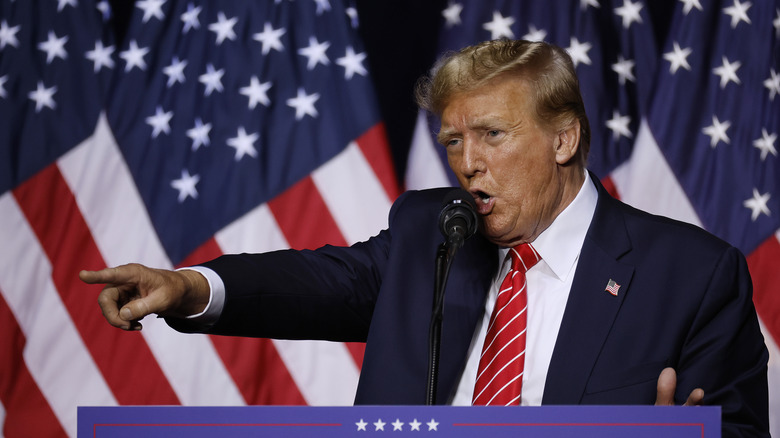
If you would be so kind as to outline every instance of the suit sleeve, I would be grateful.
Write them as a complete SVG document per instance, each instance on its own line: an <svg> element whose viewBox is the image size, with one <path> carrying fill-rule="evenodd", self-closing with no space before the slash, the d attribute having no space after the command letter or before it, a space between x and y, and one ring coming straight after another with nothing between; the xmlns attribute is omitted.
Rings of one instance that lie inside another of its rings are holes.
<svg viewBox="0 0 780 438"><path fill-rule="evenodd" d="M208 328L184 319L167 318L167 323L176 330L183 332L205 332L211 334L282 339L309 339L348 342L365 342L385 268L392 238L392 232L388 228L366 241L347 247L325 246L316 250L284 250L265 253L225 255L203 264L217 273L224 283L226 292L224 308L217 322ZM394 204L390 213L390 224L407 195L402 195Z"/></svg>
<svg viewBox="0 0 780 438"><path fill-rule="evenodd" d="M704 404L722 406L722 429L724 437L739 437L768 436L768 401L767 368L768 353L763 340L752 299L752 284L744 256L731 246L723 254L712 272L711 281L700 305L684 345L678 366L678 382L676 398L680 403L684 402L693 388L700 387L705 391Z"/></svg>

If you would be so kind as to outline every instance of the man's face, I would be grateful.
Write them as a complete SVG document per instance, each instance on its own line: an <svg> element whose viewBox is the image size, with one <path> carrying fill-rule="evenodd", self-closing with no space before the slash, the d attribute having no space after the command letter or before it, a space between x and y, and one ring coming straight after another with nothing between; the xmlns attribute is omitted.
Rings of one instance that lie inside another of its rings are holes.
<svg viewBox="0 0 780 438"><path fill-rule="evenodd" d="M543 128L535 119L533 98L528 85L521 79L506 76L496 78L480 88L453 96L444 109L439 140L446 148L449 163L461 186L474 196L482 219L482 232L491 241L502 246L514 246L520 243L531 242L546 229L577 193L579 185L571 189L572 167L577 167L581 178L582 170L577 166L562 166L571 161L577 146L563 150L566 142L579 141L578 124L576 133L571 129L559 132Z"/></svg>

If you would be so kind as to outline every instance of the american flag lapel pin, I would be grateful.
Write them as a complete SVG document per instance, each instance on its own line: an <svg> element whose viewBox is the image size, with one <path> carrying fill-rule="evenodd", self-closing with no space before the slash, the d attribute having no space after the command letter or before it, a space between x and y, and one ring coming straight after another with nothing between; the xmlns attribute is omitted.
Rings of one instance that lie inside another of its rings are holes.
<svg viewBox="0 0 780 438"><path fill-rule="evenodd" d="M614 296L617 296L620 285L616 283L613 279L610 279L606 286L605 290Z"/></svg>

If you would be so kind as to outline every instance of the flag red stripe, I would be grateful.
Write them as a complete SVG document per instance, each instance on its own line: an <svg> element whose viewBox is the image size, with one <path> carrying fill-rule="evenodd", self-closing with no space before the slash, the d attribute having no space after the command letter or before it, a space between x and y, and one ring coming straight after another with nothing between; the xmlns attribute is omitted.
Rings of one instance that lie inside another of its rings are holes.
<svg viewBox="0 0 780 438"><path fill-rule="evenodd" d="M345 246L346 242L314 182L310 177L306 177L268 203L269 206L291 248L300 249L313 249L328 244ZM363 343L346 343L345 345L359 369L362 364L365 347Z"/></svg>
<svg viewBox="0 0 780 438"><path fill-rule="evenodd" d="M390 200L396 199L400 194L400 186L395 176L395 171L387 139L385 127L384 123L378 123L361 135L356 141L363 154L373 170L375 174L382 184Z"/></svg>
<svg viewBox="0 0 780 438"><path fill-rule="evenodd" d="M120 404L179 404L178 398L167 380L148 346L140 334L123 332L107 326L96 305L101 286L87 286L80 282L77 275L80 269L100 269L106 266L104 261L81 214L74 197L57 166L53 163L13 191L14 196L52 264L52 279L77 329L115 396ZM136 364L128 368L127 363Z"/></svg>
<svg viewBox="0 0 780 438"><path fill-rule="evenodd" d="M239 338L235 337L210 336L211 341L245 400L249 405L305 405L306 402L270 339ZM220 256L223 252L213 237L198 248L182 262L181 266L191 266Z"/></svg>
<svg viewBox="0 0 780 438"><path fill-rule="evenodd" d="M346 242L328 208L310 176L307 176L268 203L270 209L291 248L296 249L315 249L327 244L345 246Z"/></svg>
<svg viewBox="0 0 780 438"><path fill-rule="evenodd" d="M780 270L778 270L778 260L780 260L780 243L774 235L765 241L752 253L747 258L748 264L754 287L754 302L759 316L776 343L780 343L780 294L777 289L780 284Z"/></svg>
<svg viewBox="0 0 780 438"><path fill-rule="evenodd" d="M610 195L617 199L621 199L617 189L616 185L611 177L608 176L600 180L604 187Z"/></svg>
<svg viewBox="0 0 780 438"><path fill-rule="evenodd" d="M0 338L0 400L7 410L1 436L12 437L32 436L39 437L63 437L67 436L51 408L32 377L24 361L23 351L26 343L26 339L1 292L0 295L0 333L4 334Z"/></svg>

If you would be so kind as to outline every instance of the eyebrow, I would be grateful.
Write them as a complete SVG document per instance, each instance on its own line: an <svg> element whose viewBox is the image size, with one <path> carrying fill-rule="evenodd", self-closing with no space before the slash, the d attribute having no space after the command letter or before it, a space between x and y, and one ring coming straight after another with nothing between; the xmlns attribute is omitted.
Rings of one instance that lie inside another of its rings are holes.
<svg viewBox="0 0 780 438"><path fill-rule="evenodd" d="M438 143L443 144L444 144L445 140L455 135L456 133L455 131L445 130L440 130L437 134L436 139Z"/></svg>

